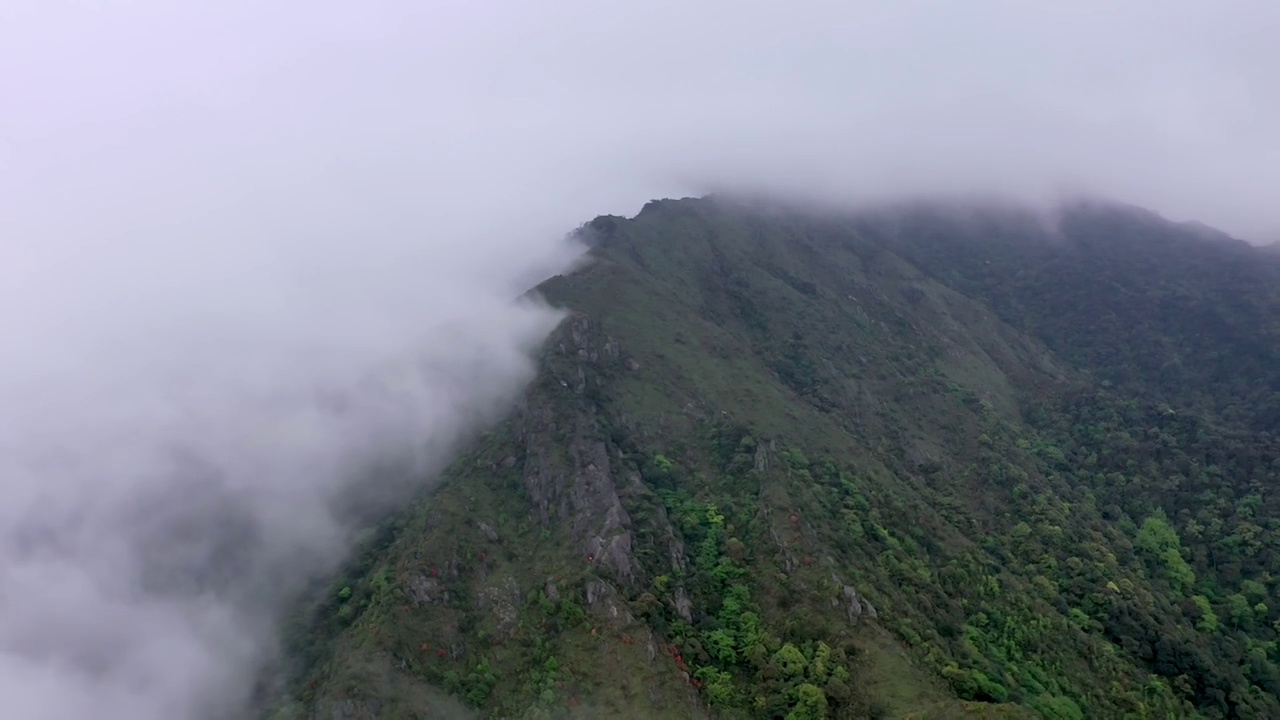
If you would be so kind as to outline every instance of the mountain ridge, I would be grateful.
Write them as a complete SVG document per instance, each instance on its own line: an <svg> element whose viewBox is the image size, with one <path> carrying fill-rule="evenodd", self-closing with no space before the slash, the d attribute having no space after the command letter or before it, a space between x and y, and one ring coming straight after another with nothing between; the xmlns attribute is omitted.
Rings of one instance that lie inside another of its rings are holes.
<svg viewBox="0 0 1280 720"><path fill-rule="evenodd" d="M1275 480L1280 461L1270 438L1241 453L1239 444L1273 412L1276 296L1264 287L1274 271L1237 246L1151 215L1120 210L1067 212L1056 229L1034 215L955 217L916 209L838 214L687 198L649 202L632 219L600 215L578 230L592 260L539 286L537 293L572 313L547 342L537 379L513 415L450 468L439 487L402 514L391 540L307 611L292 644L303 661L283 716L414 717L430 704L412 699L440 687L491 717L1033 717L1264 717L1279 710L1269 562L1279 508L1249 491ZM1198 318L1160 312L1162 297L1210 298L1233 323L1199 338ZM1092 343L1077 328L1111 301L1108 282L1137 297ZM1218 342L1233 343L1245 383L1221 375ZM1217 283L1244 278L1248 302L1231 305ZM1211 491L1227 505L1208 504L1214 517L1195 516L1195 497ZM1153 356L1140 346L1158 335L1173 346ZM1230 487L1216 489L1229 456ZM1141 254L1162 241L1171 253Z"/></svg>

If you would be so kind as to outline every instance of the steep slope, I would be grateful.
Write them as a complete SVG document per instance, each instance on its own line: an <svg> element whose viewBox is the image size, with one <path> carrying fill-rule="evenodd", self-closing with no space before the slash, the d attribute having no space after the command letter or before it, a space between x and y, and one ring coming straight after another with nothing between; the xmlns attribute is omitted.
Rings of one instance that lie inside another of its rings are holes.
<svg viewBox="0 0 1280 720"><path fill-rule="evenodd" d="M1084 203L1064 208L1053 218L998 209L958 213L926 207L863 215L854 222L860 235L887 244L936 279L988 304L1004 320L1042 340L1064 359L1094 374L1097 379L1163 398L1167 403L1205 411L1257 430L1270 430L1280 425L1280 261L1258 249L1193 223L1173 224L1151 213L1117 205Z"/></svg>
<svg viewBox="0 0 1280 720"><path fill-rule="evenodd" d="M1056 227L1007 211L957 215L918 208L835 218L708 200L651 202L635 219L602 217L587 225L594 263L539 288L548 299L575 312L546 345L541 374L512 417L451 468L437 488L405 512L295 627L296 697L280 717L429 717L459 702L489 717L1279 717L1272 575L1280 513L1266 492L1280 468L1274 439L1249 432L1272 413L1274 368L1275 336L1253 332L1276 318L1266 267L1233 244L1132 212L1080 210ZM1139 335L1126 314L1092 334L1076 326L1107 311L1143 313ZM1207 337L1184 308L1217 314L1226 329ZM1137 297L1128 307L1110 307L1096 284ZM1237 351L1243 380L1219 372ZM1147 339L1164 339L1164 356L1140 348ZM1190 489L1201 493L1200 516L1187 506ZM1221 285L1239 281L1239 299Z"/></svg>

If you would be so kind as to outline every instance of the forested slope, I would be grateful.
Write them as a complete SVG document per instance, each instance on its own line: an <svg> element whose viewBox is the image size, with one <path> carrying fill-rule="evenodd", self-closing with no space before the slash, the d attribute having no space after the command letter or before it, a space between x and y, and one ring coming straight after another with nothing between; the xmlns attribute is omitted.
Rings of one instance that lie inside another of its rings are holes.
<svg viewBox="0 0 1280 720"><path fill-rule="evenodd" d="M545 346L539 377L512 416L454 464L438 486L388 524L349 572L303 613L292 629L292 700L277 710L279 717L434 717L463 709L483 717L1280 717L1277 577L1280 508L1271 490L1280 476L1277 259L1224 237L1117 206L1079 206L1051 220L1011 209L902 208L840 216L694 199L650 203L636 218L600 217L584 228L595 262L538 290L573 313Z"/></svg>

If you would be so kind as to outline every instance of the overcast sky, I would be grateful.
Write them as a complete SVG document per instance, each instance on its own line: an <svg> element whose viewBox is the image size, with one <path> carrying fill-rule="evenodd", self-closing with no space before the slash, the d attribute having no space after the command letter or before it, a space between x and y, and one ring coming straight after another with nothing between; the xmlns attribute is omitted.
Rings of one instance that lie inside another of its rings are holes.
<svg viewBox="0 0 1280 720"><path fill-rule="evenodd" d="M633 214L646 200L732 187L864 200L934 193L1008 193L1036 199L1083 191L1147 206L1176 219L1199 219L1250 240L1280 238L1275 204L1280 183L1280 3L1269 0L866 2L673 1L420 2L11 0L0 5L0 598L0 689L12 714L26 718L180 718L242 698L285 590L341 558L345 529L330 507L366 463L387 453L415 453L430 466L506 406L530 373L529 354L559 316L509 299L574 255L561 234L600 213ZM202 569L220 562L217 583Z"/></svg>
<svg viewBox="0 0 1280 720"><path fill-rule="evenodd" d="M605 210L631 212L651 196L697 192L712 182L777 182L856 194L965 189L1087 189L1252 236L1280 230L1272 207L1280 164L1280 4L1266 0L1022 2L1018 0L775 3L746 0L500 3L465 0L370 2L125 2L6 2L0 22L0 127L4 141L3 191L10 201L98 193L97 183L154 188L175 217L191 202L205 208L215 188L224 203L280 205L282 192L293 198L340 191L385 208L409 204L430 215L423 193L487 216L527 213L563 226Z"/></svg>

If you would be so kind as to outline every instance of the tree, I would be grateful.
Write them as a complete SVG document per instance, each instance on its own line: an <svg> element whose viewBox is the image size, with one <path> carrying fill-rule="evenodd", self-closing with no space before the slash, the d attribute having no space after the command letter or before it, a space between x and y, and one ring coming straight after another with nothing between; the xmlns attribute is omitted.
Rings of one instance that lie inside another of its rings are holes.
<svg viewBox="0 0 1280 720"><path fill-rule="evenodd" d="M827 716L829 707L827 697L822 689L810 683L803 683L796 688L797 703L786 716L786 720L824 720Z"/></svg>
<svg viewBox="0 0 1280 720"><path fill-rule="evenodd" d="M783 677L797 677L803 673L807 665L807 661L802 652L791 643L785 643L774 655L773 662Z"/></svg>

